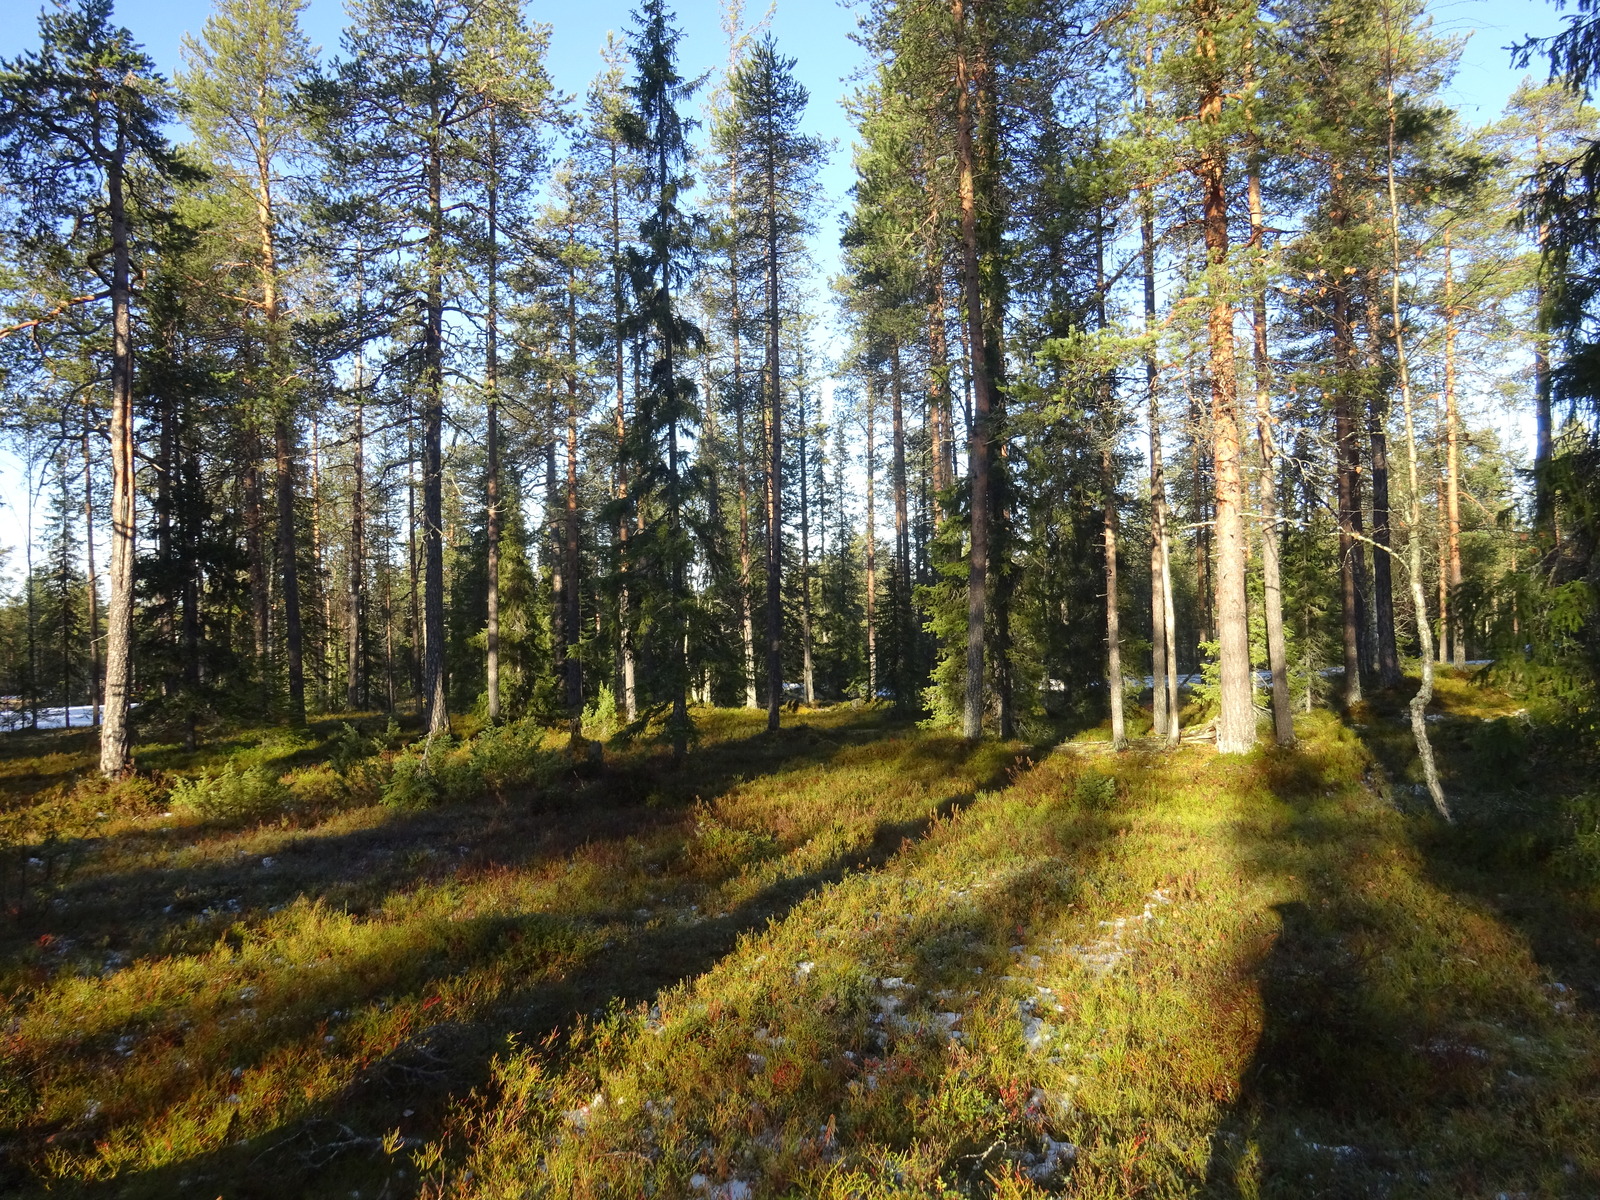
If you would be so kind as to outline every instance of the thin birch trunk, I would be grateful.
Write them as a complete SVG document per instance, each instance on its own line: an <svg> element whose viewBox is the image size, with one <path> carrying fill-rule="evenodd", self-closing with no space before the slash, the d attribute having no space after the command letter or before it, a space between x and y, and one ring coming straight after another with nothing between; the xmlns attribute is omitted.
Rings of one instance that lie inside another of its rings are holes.
<svg viewBox="0 0 1600 1200"><path fill-rule="evenodd" d="M1427 614L1423 580L1418 460L1413 415L1413 404L1400 302L1401 251L1400 238L1400 213L1395 168L1397 115L1394 70L1395 46L1391 12L1386 1L1384 11L1388 55L1387 102L1387 183L1390 223L1391 256L1390 311L1404 418L1409 484L1409 580L1416 613L1416 626L1421 645L1421 683L1409 706L1412 729L1429 794L1437 811L1447 821L1453 819L1442 788L1426 726L1426 708L1432 696L1434 681L1432 636Z"/></svg>

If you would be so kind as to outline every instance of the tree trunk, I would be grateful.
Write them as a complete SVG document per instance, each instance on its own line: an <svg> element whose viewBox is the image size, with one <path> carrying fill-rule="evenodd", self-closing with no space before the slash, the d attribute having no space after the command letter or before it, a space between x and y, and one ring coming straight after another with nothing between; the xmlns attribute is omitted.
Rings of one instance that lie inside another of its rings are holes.
<svg viewBox="0 0 1600 1200"><path fill-rule="evenodd" d="M112 328L111 411L110 431L112 467L110 581L107 621L104 713L100 739L100 771L105 776L121 775L130 765L131 732L128 721L133 668L133 598L136 526L136 497L133 397L133 353L130 312L130 266L123 177L126 150L121 130L108 176L109 216L112 242L111 273Z"/></svg>
<svg viewBox="0 0 1600 1200"><path fill-rule="evenodd" d="M1117 750L1125 747L1127 740L1124 714L1117 559L1118 513L1112 452L1108 444L1101 451L1101 469L1105 499L1103 525L1106 590L1105 602L1107 655L1106 662L1106 677L1110 710L1112 744Z"/></svg>
<svg viewBox="0 0 1600 1200"><path fill-rule="evenodd" d="M366 708L369 703L364 622L365 618L365 548L364 535L365 515L364 438L364 360L358 356L356 367L357 388L352 465L351 522L347 569L347 691L346 706L353 711Z"/></svg>
<svg viewBox="0 0 1600 1200"><path fill-rule="evenodd" d="M268 591L265 555L266 551L260 472L260 452L254 418L246 415L242 432L246 457L243 478L246 553L250 578L250 592L254 661L261 682L263 705L270 708L271 691L268 618Z"/></svg>
<svg viewBox="0 0 1600 1200"><path fill-rule="evenodd" d="M488 720L492 725L500 721L500 552L501 524L498 370L498 183L498 142L497 111L490 110L491 164L487 200L487 302L485 364L486 417L486 704Z"/></svg>
<svg viewBox="0 0 1600 1200"><path fill-rule="evenodd" d="M1400 245L1400 215L1395 169L1397 119L1394 80L1394 33L1389 24L1390 13L1384 12L1388 55L1387 104L1388 113L1387 175L1391 244L1390 312L1404 417L1409 485L1409 580L1415 612L1420 648L1421 685L1409 704L1412 730L1428 791L1437 811L1448 822L1452 816L1442 789L1426 727L1426 707L1431 699L1434 681L1432 636L1427 613L1423 580L1420 529L1420 486L1411 389L1400 303L1401 250Z"/></svg>
<svg viewBox="0 0 1600 1200"><path fill-rule="evenodd" d="M198 743L198 697L202 683L200 607L204 579L200 556L200 517L192 503L185 503L183 518L180 525L183 552L182 635L185 675L190 701L186 706L185 735L186 748L192 751ZM195 495L201 485L201 470L194 436L193 416L185 421L191 435L186 438L183 459L186 490L189 496Z"/></svg>
<svg viewBox="0 0 1600 1200"><path fill-rule="evenodd" d="M1445 362L1444 385L1446 452L1446 497L1448 582L1451 597L1459 597L1462 580L1462 566L1460 542L1460 505L1459 418L1456 401L1456 336L1450 232L1447 227L1444 240L1445 257L1444 270L1444 352ZM1453 628L1452 651L1455 665L1464 669L1466 661L1466 643L1463 626L1458 612Z"/></svg>
<svg viewBox="0 0 1600 1200"><path fill-rule="evenodd" d="M865 419L866 528L865 533L866 599L866 630L869 700L876 700L878 692L876 613L875 447L877 395L876 374L869 369L867 383L867 399Z"/></svg>
<svg viewBox="0 0 1600 1200"><path fill-rule="evenodd" d="M1271 362L1268 352L1264 255L1265 226L1258 166L1252 161L1248 184L1252 240L1263 263L1253 287L1253 345L1257 436L1260 459L1259 491L1260 497L1264 612L1275 738L1279 745L1290 745L1294 739L1291 698L1289 692L1283 619L1280 562L1280 533L1277 517L1276 449L1271 408Z"/></svg>
<svg viewBox="0 0 1600 1200"><path fill-rule="evenodd" d="M318 636L319 648L315 660L317 664L318 707L324 709L332 706L332 686L337 663L331 635L333 627L332 594L326 584L320 480L321 447L320 442L320 423L314 411L311 418L312 445L311 452L311 472L313 575L314 586L322 611L322 621Z"/></svg>
<svg viewBox="0 0 1600 1200"><path fill-rule="evenodd" d="M805 387L802 381L797 394L799 422L799 447L801 564L801 630L802 638L803 698L807 706L815 705L809 531L809 465L808 458L809 434Z"/></svg>
<svg viewBox="0 0 1600 1200"><path fill-rule="evenodd" d="M544 533L546 540L542 550L543 561L549 564L551 583L550 610L552 676L564 692L567 655L567 585L564 547L563 522L557 514L563 510L557 458L558 439L556 431L559 425L555 411L555 397L551 396L551 438L544 444L545 471Z"/></svg>
<svg viewBox="0 0 1600 1200"><path fill-rule="evenodd" d="M580 650L581 622L581 591L579 586L580 538L578 499L578 395L576 377L569 372L567 380L568 388L564 533L565 539L567 608L563 631L566 639L566 702L573 738L580 737L583 705L582 666ZM569 307L569 352L576 354L576 313Z"/></svg>
<svg viewBox="0 0 1600 1200"><path fill-rule="evenodd" d="M442 432L444 397L443 360L443 293L444 215L442 189L442 153L436 144L430 147L427 178L429 207L428 266L423 362L424 411L423 416L423 542L425 566L423 692L429 738L450 732L444 657L444 601L442 495ZM440 118L434 114L435 129Z"/></svg>
<svg viewBox="0 0 1600 1200"><path fill-rule="evenodd" d="M1354 349L1349 316L1349 294L1341 279L1333 284L1334 405L1339 535L1341 626L1344 670L1343 705L1347 712L1362 701L1361 658L1362 616L1359 572L1362 522L1359 489L1359 454L1352 411L1351 396Z"/></svg>
<svg viewBox="0 0 1600 1200"><path fill-rule="evenodd" d="M615 394L614 423L616 458L614 489L619 506L617 533L618 572L620 583L618 595L618 640L625 718L630 723L637 719L637 697L635 677L635 654L631 628L630 593L628 583L628 520L626 505L628 493L626 467L625 353L626 300L620 206L622 179L617 137L612 136L608 144L609 156L607 182L610 213L609 246L612 275L612 318L614 389Z"/></svg>
<svg viewBox="0 0 1600 1200"><path fill-rule="evenodd" d="M418 552L416 505L417 480L415 444L408 430L408 447L407 538L409 581L408 604L408 632L410 643L410 667L412 694L420 714L425 715L422 680L422 664L425 651L426 636L421 613L421 570Z"/></svg>
<svg viewBox="0 0 1600 1200"><path fill-rule="evenodd" d="M746 709L756 709L758 704L754 641L749 506L749 472L742 345L742 300L739 285L740 273L737 238L731 238L729 252L729 268L733 402L736 430L737 481L740 575L740 630ZM730 196L737 186L738 165L736 157L732 165L733 181L730 187Z"/></svg>
<svg viewBox="0 0 1600 1200"><path fill-rule="evenodd" d="M1535 293L1534 364L1535 398L1535 457L1534 461L1535 519L1538 525L1556 534L1550 474L1550 467L1553 457L1553 427L1551 401L1551 376L1548 358L1549 324L1549 304L1543 272L1536 274ZM1536 131L1536 165L1544 164L1544 128L1541 116ZM1541 220L1537 232L1537 243L1542 256L1548 244L1548 224ZM1449 277L1449 243L1447 230L1446 238L1447 288ZM1458 653L1458 664L1465 657Z"/></svg>
<svg viewBox="0 0 1600 1200"><path fill-rule="evenodd" d="M768 459L766 475L766 603L768 699L768 730L775 731L779 728L782 699L782 611L781 588L782 564L782 434L783 424L779 346L780 323L775 165L767 165L767 184L765 270L766 339L764 376L765 392L764 416Z"/></svg>
<svg viewBox="0 0 1600 1200"><path fill-rule="evenodd" d="M943 263L935 257L930 263L932 294L928 317L930 372L929 425L934 527L941 526L945 515L940 499L950 485L953 473L952 452L950 369L948 355Z"/></svg>
<svg viewBox="0 0 1600 1200"><path fill-rule="evenodd" d="M974 136L969 59L965 41L968 0L951 0L956 32L955 80L957 92L956 148L961 212L960 220L967 343L974 399L969 451L970 529L966 671L962 734L973 739L981 737L985 704L985 630L987 603L990 493L990 415L993 405L985 338L978 245Z"/></svg>
<svg viewBox="0 0 1600 1200"><path fill-rule="evenodd" d="M1375 302L1367 305L1374 383L1369 398L1367 417L1370 453L1373 526L1373 597L1376 662L1379 686L1387 689L1398 685L1401 678L1396 637L1391 564L1392 560L1387 442L1388 396L1381 351L1378 308Z"/></svg>
<svg viewBox="0 0 1600 1200"><path fill-rule="evenodd" d="M90 409L86 402L84 410L84 423L81 442L83 465L84 508L88 622L87 644L90 666L89 691L91 699L91 727L99 727L101 720L98 584L94 540L94 517L90 439Z"/></svg>
<svg viewBox="0 0 1600 1200"><path fill-rule="evenodd" d="M288 371L281 318L276 257L271 166L258 125L257 132L257 189L255 199L256 229L261 257L259 272L267 344L266 363L268 399L273 420L278 557L281 574L290 723L297 726L305 724L303 642L294 505L295 448L293 403L288 393Z"/></svg>
<svg viewBox="0 0 1600 1200"><path fill-rule="evenodd" d="M1446 497L1447 483L1444 469L1440 464L1436 474L1436 532L1437 592L1439 611L1436 662L1441 665L1449 661L1450 623L1451 617L1448 576L1449 564ZM1436 422L1439 428L1443 428L1444 420L1441 412Z"/></svg>
<svg viewBox="0 0 1600 1200"><path fill-rule="evenodd" d="M286 415L280 412L274 420L275 490L277 517L277 540L283 593L286 659L288 675L289 720L295 725L304 725L305 719L303 648L295 534L292 433Z"/></svg>
<svg viewBox="0 0 1600 1200"><path fill-rule="evenodd" d="M1217 748L1220 753L1244 753L1255 744L1255 721L1247 623L1243 516L1244 496L1234 360L1233 315L1229 294L1225 151L1213 132L1201 151L1198 168L1202 191L1204 240L1207 254L1209 307L1208 326L1216 543L1216 614L1220 667L1220 711L1217 722ZM1207 0L1199 6L1203 14L1198 52L1212 73L1204 82L1198 115L1202 130L1220 123L1223 102L1222 83L1217 72L1213 5Z"/></svg>
<svg viewBox="0 0 1600 1200"><path fill-rule="evenodd" d="M1175 745L1180 733L1176 645L1175 610L1171 585L1168 522L1169 513L1164 476L1160 401L1156 349L1156 303L1153 201L1147 189L1141 201L1141 245L1143 272L1144 328L1148 344L1144 354L1149 428L1150 494L1152 515L1151 562L1152 685L1153 735Z"/></svg>
<svg viewBox="0 0 1600 1200"><path fill-rule="evenodd" d="M893 670L896 706L904 706L907 681L909 677L909 616L911 589L910 536L907 508L907 481L903 402L903 376L900 341L896 336L891 343L891 383L893 451L892 478L895 530L895 582L892 596Z"/></svg>

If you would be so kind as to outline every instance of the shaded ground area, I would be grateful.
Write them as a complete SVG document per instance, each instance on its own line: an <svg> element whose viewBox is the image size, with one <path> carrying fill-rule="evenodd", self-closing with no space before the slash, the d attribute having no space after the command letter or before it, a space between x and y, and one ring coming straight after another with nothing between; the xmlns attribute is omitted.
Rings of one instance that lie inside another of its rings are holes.
<svg viewBox="0 0 1600 1200"><path fill-rule="evenodd" d="M1462 822L1443 828L1412 793L1399 697L1378 697L1348 728L1323 712L1302 718L1300 746L1225 762L1204 745L1120 755L966 743L846 709L804 714L775 738L742 713L704 714L704 741L677 772L648 743L574 766L525 793L410 812L360 805L301 818L233 824L130 816L75 844L61 876L36 880L0 935L5 1000L0 1188L120 1196L388 1195L709 1196L1580 1196L1600 1193L1599 874L1583 847L1581 765L1508 696L1458 679L1442 688L1438 741ZM0 778L14 808L44 795L37 781L70 766L8 762Z"/></svg>

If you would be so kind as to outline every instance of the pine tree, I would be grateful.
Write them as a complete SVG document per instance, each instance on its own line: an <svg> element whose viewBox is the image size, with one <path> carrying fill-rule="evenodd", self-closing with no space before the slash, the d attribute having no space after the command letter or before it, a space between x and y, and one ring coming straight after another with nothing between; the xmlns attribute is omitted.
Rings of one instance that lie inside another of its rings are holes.
<svg viewBox="0 0 1600 1200"><path fill-rule="evenodd" d="M516 6L499 0L433 0L420 6L396 0L359 0L344 40L347 55L315 89L320 133L337 202L332 211L360 241L368 261L387 256L397 263L385 300L419 396L421 469L422 647L421 696L430 736L447 732L442 438L448 362L460 355L445 321L446 309L463 299L481 242L459 224L457 208L481 195L486 119L501 98L543 94L543 37L529 33Z"/></svg>
<svg viewBox="0 0 1600 1200"><path fill-rule="evenodd" d="M798 132L809 95L793 76L795 60L780 56L770 33L760 40L733 73L724 143L744 166L733 197L738 215L732 235L746 250L742 257L756 279L762 306L753 317L763 331L764 355L761 378L763 423L766 447L766 646L768 729L778 729L783 686L783 643L782 572L784 399L781 336L793 310L795 277L804 254L802 239L812 226L809 210L813 182L824 152L820 141Z"/></svg>
<svg viewBox="0 0 1600 1200"><path fill-rule="evenodd" d="M306 716L303 639L295 506L298 463L296 416L299 403L291 354L292 305L282 247L290 217L287 173L310 145L298 94L313 70L313 51L298 22L308 0L221 0L198 38L184 38L185 70L179 78L186 116L200 146L243 218L234 233L236 252L254 267L251 306L261 319L265 361L256 403L272 430L278 553L281 580L290 721L302 725Z"/></svg>
<svg viewBox="0 0 1600 1200"><path fill-rule="evenodd" d="M112 456L111 558L100 769L105 776L122 773L130 763L131 732L128 721L133 678L135 491L134 364L132 314L133 257L139 239L159 226L162 184L196 176L172 153L162 128L177 109L171 91L127 30L111 25L111 0L80 0L40 14L41 48L0 64L0 167L21 203L13 209L22 225L12 233L21 243L55 243L66 229L87 224L94 232L94 254L75 263L91 290L62 298L50 318L77 304L111 301L110 430Z"/></svg>

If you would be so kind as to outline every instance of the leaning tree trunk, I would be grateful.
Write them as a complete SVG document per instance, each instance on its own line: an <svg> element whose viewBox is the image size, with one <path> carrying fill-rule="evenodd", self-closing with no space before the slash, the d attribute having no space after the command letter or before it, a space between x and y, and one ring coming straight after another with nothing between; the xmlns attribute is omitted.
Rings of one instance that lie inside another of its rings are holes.
<svg viewBox="0 0 1600 1200"><path fill-rule="evenodd" d="M1400 302L1401 249L1400 242L1400 214L1395 168L1397 112L1393 71L1394 51L1392 30L1385 20L1385 30L1388 41L1387 117L1387 177L1391 246L1390 311L1404 417L1410 497L1409 504L1408 572L1420 645L1421 683L1409 706L1413 734L1429 794L1437 811L1448 822L1452 817L1438 773L1426 725L1426 708L1431 699L1434 683L1432 635L1427 613L1423 577L1419 476L1412 396Z"/></svg>

